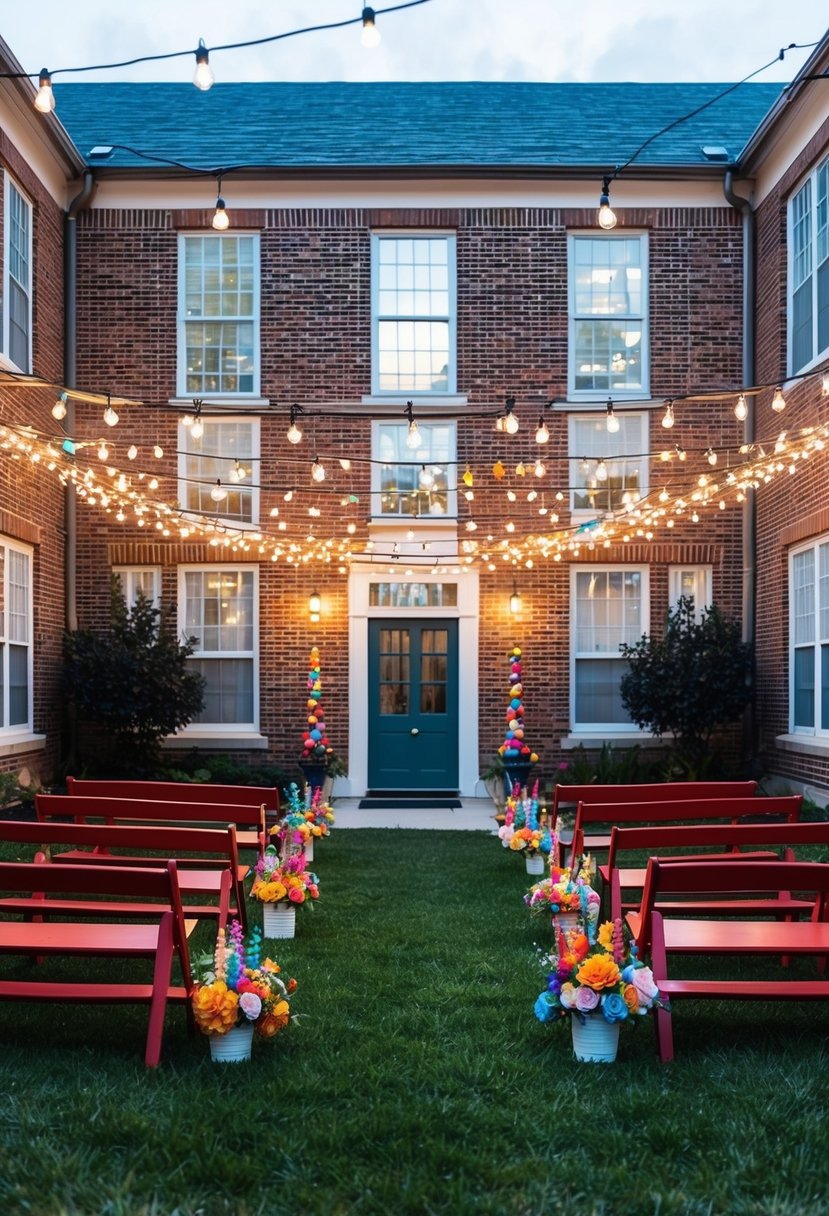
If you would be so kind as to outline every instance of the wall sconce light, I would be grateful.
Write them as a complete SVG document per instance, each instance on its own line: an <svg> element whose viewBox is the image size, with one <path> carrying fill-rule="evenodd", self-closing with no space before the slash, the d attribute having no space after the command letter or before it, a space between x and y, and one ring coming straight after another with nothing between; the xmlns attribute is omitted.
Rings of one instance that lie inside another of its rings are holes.
<svg viewBox="0 0 829 1216"><path fill-rule="evenodd" d="M321 607L321 597L319 593L314 590L309 597L308 605L310 622L317 623L320 621Z"/></svg>
<svg viewBox="0 0 829 1216"><path fill-rule="evenodd" d="M509 600L509 610L511 615L515 616L521 613L521 596L517 589L515 582Z"/></svg>

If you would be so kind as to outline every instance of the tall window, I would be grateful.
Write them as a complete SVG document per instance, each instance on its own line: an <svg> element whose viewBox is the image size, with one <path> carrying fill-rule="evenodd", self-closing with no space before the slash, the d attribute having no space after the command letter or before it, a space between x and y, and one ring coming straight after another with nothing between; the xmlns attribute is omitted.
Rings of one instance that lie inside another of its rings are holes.
<svg viewBox="0 0 829 1216"><path fill-rule="evenodd" d="M32 728L32 618L31 553L3 540L0 544L0 679L0 736Z"/></svg>
<svg viewBox="0 0 829 1216"><path fill-rule="evenodd" d="M195 437L192 426L181 425L179 429L179 500L184 511L215 516L238 523L257 523L259 506L259 420L201 418L203 430Z"/></svg>
<svg viewBox="0 0 829 1216"><path fill-rule="evenodd" d="M190 662L206 680L204 709L192 721L193 726L230 730L257 729L258 712L256 659L257 653L257 577L254 568L207 568L182 570L181 611L181 630L187 637L196 637L196 648Z"/></svg>
<svg viewBox="0 0 829 1216"><path fill-rule="evenodd" d="M647 629L647 570L634 568L574 568L571 573L572 665L572 720L574 730L595 731L605 729L636 730L621 701L620 682L629 665L619 654L620 643L636 643Z"/></svg>
<svg viewBox="0 0 829 1216"><path fill-rule="evenodd" d="M824 355L829 347L829 158L825 158L791 199L789 214L789 371L795 373Z"/></svg>
<svg viewBox="0 0 829 1216"><path fill-rule="evenodd" d="M455 242L452 236L399 234L372 237L372 362L373 368L372 391L379 394L454 394L456 386L455 348Z"/></svg>
<svg viewBox="0 0 829 1216"><path fill-rule="evenodd" d="M606 394L640 396L648 391L647 352L647 242L644 236L617 235L597 236L572 235L569 239L569 394L583 397Z"/></svg>
<svg viewBox="0 0 829 1216"><path fill-rule="evenodd" d="M373 430L373 501L372 514L376 517L440 517L457 515L455 468L455 423L419 423L421 446L414 450L407 447L408 424L404 423L376 423Z"/></svg>
<svg viewBox="0 0 829 1216"><path fill-rule="evenodd" d="M179 254L179 302L178 393L183 396L236 396L259 393L259 245L257 236L193 236L180 237Z"/></svg>
<svg viewBox="0 0 829 1216"><path fill-rule="evenodd" d="M4 289L3 332L3 351L11 362L22 371L29 372L31 367L32 315L32 206L7 175L5 193Z"/></svg>
<svg viewBox="0 0 829 1216"><path fill-rule="evenodd" d="M829 735L829 537L792 553L789 566L790 590L790 730L816 735Z"/></svg>
<svg viewBox="0 0 829 1216"><path fill-rule="evenodd" d="M669 606L674 609L682 597L692 600L694 607L694 614L697 621L701 619L703 610L710 608L712 601L712 572L710 566L678 566L669 568Z"/></svg>
<svg viewBox="0 0 829 1216"><path fill-rule="evenodd" d="M648 494L648 414L621 412L616 415L620 429L614 433L606 431L606 414L571 414L569 418L569 451L570 459L571 511L594 514L623 509Z"/></svg>

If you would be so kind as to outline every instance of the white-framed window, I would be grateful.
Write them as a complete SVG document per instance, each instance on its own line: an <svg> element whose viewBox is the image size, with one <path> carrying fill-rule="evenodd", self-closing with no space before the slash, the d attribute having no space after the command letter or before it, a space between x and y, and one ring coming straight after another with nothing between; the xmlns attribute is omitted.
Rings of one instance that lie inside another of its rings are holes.
<svg viewBox="0 0 829 1216"><path fill-rule="evenodd" d="M4 227L3 322L3 353L14 367L26 373L31 371L32 361L33 257L32 243L33 213L32 204L22 193L7 173L5 179L4 207L5 223Z"/></svg>
<svg viewBox="0 0 829 1216"><path fill-rule="evenodd" d="M628 668L628 662L620 656L620 643L635 644L647 630L649 619L649 584L647 567L591 567L576 565L571 569L571 720L574 731L634 731L638 728L631 721L622 703L620 689L621 678Z"/></svg>
<svg viewBox="0 0 829 1216"><path fill-rule="evenodd" d="M616 412L620 430L608 433L606 426L607 414L569 414L568 434L570 465L571 512L592 515L631 507L648 493L649 415L645 412Z"/></svg>
<svg viewBox="0 0 829 1216"><path fill-rule="evenodd" d="M422 443L416 450L407 447L408 423L373 421L372 429L372 516L378 518L420 517L424 518L457 517L456 468L456 422L425 422L417 424Z"/></svg>
<svg viewBox="0 0 829 1216"><path fill-rule="evenodd" d="M260 385L260 284L258 235L202 235L179 236L178 393L185 398L258 396Z"/></svg>
<svg viewBox="0 0 829 1216"><path fill-rule="evenodd" d="M0 683L0 741L3 736L32 730L33 675L32 636L33 632L32 551L3 538L0 542Z"/></svg>
<svg viewBox="0 0 829 1216"><path fill-rule="evenodd" d="M711 566L669 566L669 607L674 610L682 596L693 601L695 620L700 621L703 610L710 608L712 603L712 570Z"/></svg>
<svg viewBox="0 0 829 1216"><path fill-rule="evenodd" d="M789 635L789 728L791 732L825 737L829 736L829 537L825 537L791 552L789 558L789 594L790 612Z"/></svg>
<svg viewBox="0 0 829 1216"><path fill-rule="evenodd" d="M258 418L210 417L201 416L201 432L194 436L192 426L179 425L179 501L183 511L201 515L209 515L238 524L257 524L259 519L260 422Z"/></svg>
<svg viewBox="0 0 829 1216"><path fill-rule="evenodd" d="M135 604L140 591L155 608L160 608L161 571L159 567L113 567L113 574L118 576L122 595L129 609Z"/></svg>
<svg viewBox="0 0 829 1216"><path fill-rule="evenodd" d="M606 394L616 397L641 397L648 394L648 244L645 234L570 234L568 238L569 274L569 359L568 394L575 399L593 398Z"/></svg>
<svg viewBox="0 0 829 1216"><path fill-rule="evenodd" d="M204 709L189 724L200 733L206 728L222 731L258 730L258 571L255 566L217 566L205 568L180 568L179 607L181 633L196 640L195 652L188 661L205 679Z"/></svg>
<svg viewBox="0 0 829 1216"><path fill-rule="evenodd" d="M456 303L455 236L448 234L385 233L372 235L372 393L379 395L446 395L456 392Z"/></svg>
<svg viewBox="0 0 829 1216"><path fill-rule="evenodd" d="M817 167L792 197L789 206L789 288L788 292L789 342L789 371L793 374L824 357L829 347L829 156Z"/></svg>

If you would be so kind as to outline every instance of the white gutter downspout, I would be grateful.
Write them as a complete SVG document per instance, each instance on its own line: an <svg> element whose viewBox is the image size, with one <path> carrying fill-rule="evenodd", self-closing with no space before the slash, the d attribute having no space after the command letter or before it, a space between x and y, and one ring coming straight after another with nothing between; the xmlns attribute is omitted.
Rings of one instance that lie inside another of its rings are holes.
<svg viewBox="0 0 829 1216"><path fill-rule="evenodd" d="M734 174L732 170L727 170L723 186L725 199L730 205L741 212L743 241L742 354L742 382L744 387L753 386L755 379L756 274L754 257L756 220L750 201L733 191ZM756 627L756 495L752 493L746 495L743 508L742 551L742 603L743 641L754 647ZM754 443L756 436L755 398L751 394L747 399L748 412L744 424L744 443ZM756 754L754 713L750 703L746 718L747 751L749 756Z"/></svg>
<svg viewBox="0 0 829 1216"><path fill-rule="evenodd" d="M66 388L75 388L77 372L77 233L76 216L89 206L94 187L94 175L88 169L84 174L82 189L70 203L65 215L64 230L64 379ZM66 535L64 572L65 580L65 618L67 631L72 632L78 629L76 568L77 550L76 495L70 484L66 489L64 509ZM75 410L71 395L67 403L66 430L71 437L75 432Z"/></svg>

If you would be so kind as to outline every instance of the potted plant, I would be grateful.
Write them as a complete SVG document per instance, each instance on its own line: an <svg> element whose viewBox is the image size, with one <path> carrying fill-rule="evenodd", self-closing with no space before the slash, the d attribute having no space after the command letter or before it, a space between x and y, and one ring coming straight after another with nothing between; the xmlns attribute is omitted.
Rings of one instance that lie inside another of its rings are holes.
<svg viewBox="0 0 829 1216"><path fill-rule="evenodd" d="M236 1062L250 1058L253 1035L270 1040L290 1023L290 1000L297 986L295 979L281 980L279 966L269 958L262 959L262 935L257 926L251 929L246 939L238 922L233 920L228 929L219 930L214 954L196 961L197 980L190 998L196 1026L209 1038L211 1058L218 1062Z"/></svg>
<svg viewBox="0 0 829 1216"><path fill-rule="evenodd" d="M295 916L297 907L312 909L312 903L320 897L317 876L306 869L305 853L296 853L282 861L276 848L272 845L267 847L256 864L251 892L251 896L263 904L264 935L271 938L293 938L295 933Z"/></svg>
<svg viewBox="0 0 829 1216"><path fill-rule="evenodd" d="M483 783L487 793L494 803L496 808L495 819L501 825L504 821L504 810L506 798L504 764L500 753L496 751L490 764L480 775L480 779Z"/></svg>
<svg viewBox="0 0 829 1216"><path fill-rule="evenodd" d="M555 838L550 827L546 810L538 806L538 782L536 782L531 797L524 788L523 795L519 794L517 784L507 799L503 825L499 829L498 834L504 846L524 856L528 874L543 874L546 860L555 849Z"/></svg>
<svg viewBox="0 0 829 1216"><path fill-rule="evenodd" d="M324 804L330 804L336 779L340 777L347 777L348 773L346 765L342 758L332 747L327 750L326 770L322 788L322 800Z"/></svg>
<svg viewBox="0 0 829 1216"><path fill-rule="evenodd" d="M612 1062L616 1058L620 1024L632 1022L656 1008L667 1008L667 1002L661 998L651 970L637 956L637 949L619 918L601 924L595 936L581 927L563 934L555 952L542 956L541 961L548 973L546 986L535 1002L534 1013L541 1022L555 1022L569 1017L575 1056L578 1060L594 1062Z"/></svg>

